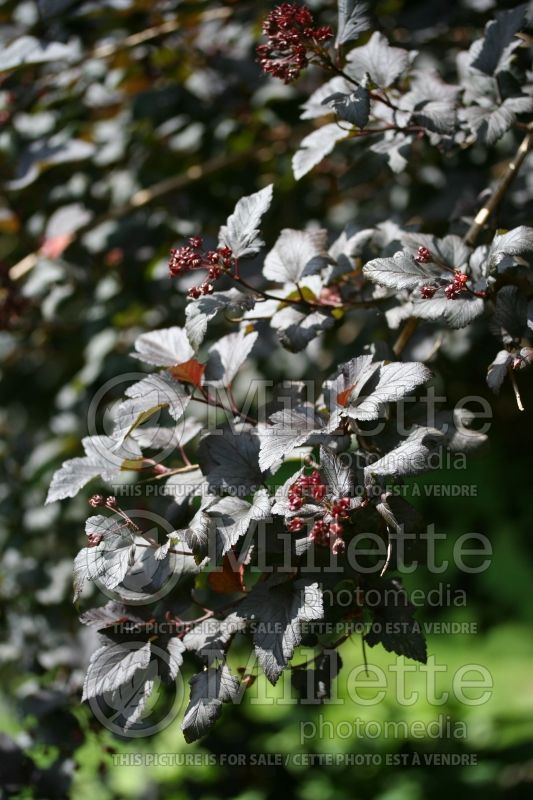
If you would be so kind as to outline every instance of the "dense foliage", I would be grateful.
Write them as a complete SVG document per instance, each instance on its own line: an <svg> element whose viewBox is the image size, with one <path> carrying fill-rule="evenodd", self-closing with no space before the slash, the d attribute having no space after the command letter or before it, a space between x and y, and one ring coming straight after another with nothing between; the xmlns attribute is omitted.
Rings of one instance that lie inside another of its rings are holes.
<svg viewBox="0 0 533 800"><path fill-rule="evenodd" d="M57 2L3 4L12 16L1 58L6 202L2 211L4 278L2 357L29 382L35 374L48 400L34 412L52 432L5 430L17 452L34 451L24 469L29 478L53 475L44 508L41 486L21 500L25 520L41 539L32 557L8 549L3 569L14 580L26 573L42 582L40 603L61 602L72 571L70 558L46 562L54 528L71 537L87 500L86 543L74 558L74 600L82 605L80 621L95 634L76 653L77 630L57 631L52 617L21 626L19 612L8 614L8 659L38 660L45 669L71 670L70 692L82 692L118 734L146 734L153 691L159 681L178 684L187 665L195 666L181 728L188 743L206 734L227 705L254 691L258 666L273 685L287 674L291 692L305 702L326 701L343 664L338 649L367 623L362 642L425 663L428 648L400 577L422 562L429 523L401 491L407 480L445 464L460 465L488 440L476 412L447 391L450 363L464 363L495 392L507 392L523 411L520 385L533 358L532 232L523 210L529 189L522 169L530 146L533 103L525 5L506 9L451 38L446 34L470 12L450 8L447 23L413 21L392 35L392 14L359 2L283 4L270 10L240 5Z"/></svg>

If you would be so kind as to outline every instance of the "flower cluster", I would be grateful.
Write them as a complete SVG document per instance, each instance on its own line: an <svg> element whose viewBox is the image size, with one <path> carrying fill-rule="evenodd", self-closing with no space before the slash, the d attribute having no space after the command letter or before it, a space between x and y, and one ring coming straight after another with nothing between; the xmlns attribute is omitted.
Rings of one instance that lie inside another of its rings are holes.
<svg viewBox="0 0 533 800"><path fill-rule="evenodd" d="M427 263L431 263L433 260L433 256L430 250L426 247L420 246L414 259L418 263L422 264Z"/></svg>
<svg viewBox="0 0 533 800"><path fill-rule="evenodd" d="M452 281L444 287L444 293L447 299L455 299L463 292L467 290L468 275L459 271L456 271ZM438 289L442 287L427 284L421 287L420 292L422 299L430 299L434 296Z"/></svg>
<svg viewBox="0 0 533 800"><path fill-rule="evenodd" d="M115 496L106 496L99 494L95 494L90 497L88 501L89 505L94 508L101 507L106 507L112 509L117 508L117 500Z"/></svg>
<svg viewBox="0 0 533 800"><path fill-rule="evenodd" d="M445 294L448 299L454 299L462 292L466 290L466 286L468 279L467 275L458 271L454 275L453 281L445 288Z"/></svg>
<svg viewBox="0 0 533 800"><path fill-rule="evenodd" d="M315 520L316 514L313 514L313 524L309 536L318 544L329 546L334 554L343 553L345 545L342 537L344 530L342 522L349 517L351 503L349 497L342 497L332 500L326 499L327 487L322 481L319 471L315 469L310 475L302 475L290 486L288 494L290 511L299 511L305 503L322 504L321 518ZM295 516L287 524L288 530L292 532L298 532L304 527L305 521L303 517Z"/></svg>
<svg viewBox="0 0 533 800"><path fill-rule="evenodd" d="M456 269L452 281L444 287L444 293L447 299L456 299L458 295L467 290L468 275ZM417 263L422 264L433 263L435 260L433 255L428 248L421 246L418 249L414 259ZM438 289L443 287L427 284L421 287L420 292L422 299L430 299L434 296Z"/></svg>
<svg viewBox="0 0 533 800"><path fill-rule="evenodd" d="M188 290L188 295L192 300L211 293L214 291L213 282L223 273L227 273L235 270L237 263L230 248L226 247L217 248L216 250L202 251L203 241L200 236L193 236L188 240L188 244L176 249L172 249L170 253L169 266L170 276L175 277L196 270L207 270L207 277L201 284Z"/></svg>
<svg viewBox="0 0 533 800"><path fill-rule="evenodd" d="M305 6L301 6L290 3L284 3L274 8L263 23L263 32L268 38L268 43L257 47L257 53L262 70L288 83L297 79L301 71L309 64L309 54L318 48L320 44L333 36L333 30L328 26L314 27L314 19L309 9Z"/></svg>

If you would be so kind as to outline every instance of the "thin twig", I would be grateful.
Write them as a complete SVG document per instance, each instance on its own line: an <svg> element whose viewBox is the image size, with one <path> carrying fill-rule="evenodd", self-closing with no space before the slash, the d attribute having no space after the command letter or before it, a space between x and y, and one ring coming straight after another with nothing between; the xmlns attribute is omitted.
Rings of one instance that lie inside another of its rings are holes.
<svg viewBox="0 0 533 800"><path fill-rule="evenodd" d="M474 245L478 237L489 218L497 208L518 172L526 157L533 143L533 123L528 124L528 132L522 141L514 157L509 163L499 184L487 202L477 214L464 237L465 244Z"/></svg>
<svg viewBox="0 0 533 800"><path fill-rule="evenodd" d="M392 541L389 529L387 525L388 540L386 558L385 563L380 573L380 577L383 577L389 566L391 561L392 553Z"/></svg>
<svg viewBox="0 0 533 800"><path fill-rule="evenodd" d="M366 641L365 643L364 635L361 635L361 641L363 658L365 671L365 676L369 677L368 667L368 663L366 649Z"/></svg>
<svg viewBox="0 0 533 800"><path fill-rule="evenodd" d="M508 369L508 373L511 384L513 388L518 409L523 412L525 409L522 403L521 397L515 374L511 367L509 365Z"/></svg>
<svg viewBox="0 0 533 800"><path fill-rule="evenodd" d="M152 542L149 544L135 542L135 547L143 547L153 549L158 549L161 545L156 542ZM187 551L183 551L170 548L167 552L172 554L190 556L194 556L194 553Z"/></svg>
<svg viewBox="0 0 533 800"><path fill-rule="evenodd" d="M418 320L416 318L412 317L407 319L398 337L393 346L393 351L396 357L399 357L405 348L409 340L416 329Z"/></svg>

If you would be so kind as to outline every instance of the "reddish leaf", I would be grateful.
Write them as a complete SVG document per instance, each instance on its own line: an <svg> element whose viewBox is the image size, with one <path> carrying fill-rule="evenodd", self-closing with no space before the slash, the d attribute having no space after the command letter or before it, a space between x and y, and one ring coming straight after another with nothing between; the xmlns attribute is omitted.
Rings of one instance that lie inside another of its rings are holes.
<svg viewBox="0 0 533 800"><path fill-rule="evenodd" d="M350 396L355 386L351 386L346 389L338 394L336 398L338 405L345 407L347 404Z"/></svg>
<svg viewBox="0 0 533 800"><path fill-rule="evenodd" d="M205 370L205 366L195 359L190 359L188 361L170 368L168 370L171 375L179 381L185 383L189 383L197 387L201 387L203 380L203 375Z"/></svg>
<svg viewBox="0 0 533 800"><path fill-rule="evenodd" d="M226 594L244 591L244 565L237 563L234 556L230 559L227 554L223 560L222 569L209 573L208 579L208 583L211 589L218 593Z"/></svg>

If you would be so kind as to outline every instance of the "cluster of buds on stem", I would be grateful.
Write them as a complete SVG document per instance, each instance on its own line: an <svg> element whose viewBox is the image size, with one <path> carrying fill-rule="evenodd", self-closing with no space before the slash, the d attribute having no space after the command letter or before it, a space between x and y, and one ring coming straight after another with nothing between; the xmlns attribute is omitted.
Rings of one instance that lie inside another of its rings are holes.
<svg viewBox="0 0 533 800"><path fill-rule="evenodd" d="M466 290L466 285L468 280L468 276L460 271L455 271L453 280L445 289L445 294L448 299L454 299L462 292Z"/></svg>
<svg viewBox="0 0 533 800"><path fill-rule="evenodd" d="M459 270L455 270L453 280L444 287L444 293L447 299L455 299L463 292L467 290L468 275ZM433 254L427 247L421 246L418 249L414 259L418 264L423 264L434 263L435 259ZM422 299L431 299L442 285L438 285L424 284L420 290L420 295ZM484 293L474 293L482 297Z"/></svg>
<svg viewBox="0 0 533 800"><path fill-rule="evenodd" d="M291 511L298 511L302 506L306 498L315 503L320 503L326 494L327 488L322 482L320 472L316 469L309 475L301 475L290 488L288 493L289 507Z"/></svg>
<svg viewBox="0 0 533 800"><path fill-rule="evenodd" d="M433 256L430 250L426 247L420 246L414 259L417 263L421 264L432 263L433 261Z"/></svg>
<svg viewBox="0 0 533 800"><path fill-rule="evenodd" d="M272 10L263 24L263 32L268 38L267 43L257 48L258 60L263 71L281 79L286 83L292 82L298 78L301 72L309 63L311 55L319 50L322 43L333 37L333 32L330 26L314 27L313 15L307 7L289 3L283 3Z"/></svg>
<svg viewBox="0 0 533 800"><path fill-rule="evenodd" d="M115 496L106 496L99 494L95 494L89 498L88 503L92 508L102 507L106 507L112 509L117 508L117 500Z"/></svg>
<svg viewBox="0 0 533 800"><path fill-rule="evenodd" d="M319 519L314 519L317 514L313 515L313 524L309 535L317 544L328 546L335 555L344 552L345 546L342 536L344 532L343 521L349 518L350 510L350 499L346 497L337 498L331 501L326 499L327 487L322 481L319 471L315 469L310 475L302 475L291 485L288 495L290 511L299 511L305 503L318 504L323 505L323 516ZM305 524L305 518L296 515L287 523L288 531L295 532L301 531Z"/></svg>
<svg viewBox="0 0 533 800"><path fill-rule="evenodd" d="M196 299L204 295L210 294L214 291L213 282L224 273L232 273L237 277L237 262L231 249L227 247L221 247L214 250L202 251L203 241L200 236L193 236L188 240L188 244L170 251L169 270L172 277L179 276L195 270L207 270L207 276L202 283L188 290L188 296L192 299Z"/></svg>

